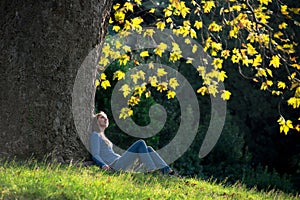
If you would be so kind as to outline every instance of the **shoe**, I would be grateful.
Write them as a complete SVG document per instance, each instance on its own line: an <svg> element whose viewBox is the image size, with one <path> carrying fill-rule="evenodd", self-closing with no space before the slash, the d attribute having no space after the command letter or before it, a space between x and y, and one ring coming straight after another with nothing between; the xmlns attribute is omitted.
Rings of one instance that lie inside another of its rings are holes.
<svg viewBox="0 0 300 200"><path fill-rule="evenodd" d="M167 174L171 177L183 178L176 172L177 171L172 170Z"/></svg>

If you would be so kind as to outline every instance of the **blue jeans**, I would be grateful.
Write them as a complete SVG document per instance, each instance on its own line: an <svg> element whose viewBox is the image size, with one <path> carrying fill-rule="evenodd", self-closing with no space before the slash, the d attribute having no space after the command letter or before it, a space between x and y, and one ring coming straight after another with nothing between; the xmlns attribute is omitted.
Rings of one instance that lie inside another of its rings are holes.
<svg viewBox="0 0 300 200"><path fill-rule="evenodd" d="M121 157L112 164L111 167L116 170L120 170L124 171L127 170L133 166L134 162L138 159L139 163L143 164L149 172L159 169L161 170L163 174L167 174L172 170L152 147L146 145L146 143L142 140L138 140L138 141L131 145L127 150L127 151L122 154Z"/></svg>

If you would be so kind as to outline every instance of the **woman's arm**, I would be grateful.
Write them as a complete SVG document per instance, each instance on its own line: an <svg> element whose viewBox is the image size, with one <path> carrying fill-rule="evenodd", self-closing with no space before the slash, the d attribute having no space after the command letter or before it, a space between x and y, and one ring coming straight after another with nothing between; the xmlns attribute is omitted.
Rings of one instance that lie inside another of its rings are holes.
<svg viewBox="0 0 300 200"><path fill-rule="evenodd" d="M104 166L108 166L103 160L100 156L100 137L97 133L93 132L90 137L90 148L92 156L92 158L98 166L99 165L102 169Z"/></svg>

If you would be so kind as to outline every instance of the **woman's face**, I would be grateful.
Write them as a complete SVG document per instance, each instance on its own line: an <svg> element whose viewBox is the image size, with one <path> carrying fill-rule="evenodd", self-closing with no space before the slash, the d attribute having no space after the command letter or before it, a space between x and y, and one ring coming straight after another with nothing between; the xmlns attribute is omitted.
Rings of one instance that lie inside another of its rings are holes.
<svg viewBox="0 0 300 200"><path fill-rule="evenodd" d="M109 121L106 114L104 113L100 113L97 119L100 127L105 128L107 128L109 124Z"/></svg>

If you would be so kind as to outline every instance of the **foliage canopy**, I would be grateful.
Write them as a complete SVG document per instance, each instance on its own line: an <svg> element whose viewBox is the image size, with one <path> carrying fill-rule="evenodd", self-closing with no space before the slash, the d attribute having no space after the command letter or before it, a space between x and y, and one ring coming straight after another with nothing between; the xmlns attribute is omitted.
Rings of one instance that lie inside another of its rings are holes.
<svg viewBox="0 0 300 200"><path fill-rule="evenodd" d="M299 39L300 24L299 19L300 9L294 1L266 0L223 0L219 1L205 0L179 1L181 0L159 1L130 0L123 2L119 1L114 4L109 22L112 27L111 33L120 35L119 39L111 40L104 44L99 62L99 77L96 81L96 85L105 89L112 86L104 73L105 68L110 64L111 60L118 60L119 64L125 66L129 63L136 66L146 63L149 69L154 71L155 75L147 77L144 70L140 70L126 78L126 70L115 70L112 80L121 80L129 77L135 85L125 84L120 88L124 97L128 97L128 106L121 109L119 117L124 119L133 115L133 107L139 103L143 94L147 98L151 96L150 88L155 88L159 92L164 93L169 100L176 97L176 89L180 84L174 76L169 76L163 68L155 67L153 63L166 61L170 65L179 67L184 61L187 65L193 63L201 51L191 40L196 39L203 47L203 51L211 57L211 69L207 70L203 65L198 65L199 81L202 85L197 91L200 95L220 96L225 101L230 99L231 92L220 87L220 83L224 82L229 75L226 73L228 68L236 68L242 76L257 85L262 90L280 98L278 106L278 123L280 127L280 132L287 134L291 129L300 132L300 115L296 112L300 106L300 88ZM180 46L175 39L170 43L159 42L155 48L148 50L136 50L126 45L122 45L124 40L128 39L132 32L154 41L158 41L155 34L158 30L162 31L168 29L184 40L185 47ZM190 47L189 51L195 56L183 60L183 51L186 51L186 46ZM282 110L282 104L287 105L292 112ZM143 30L145 26L149 27Z"/></svg>

